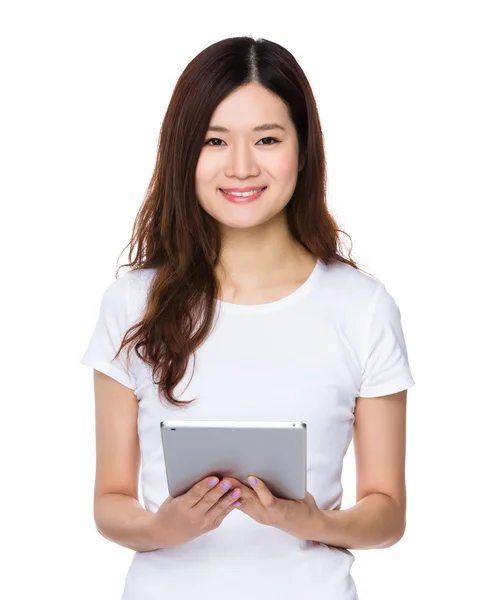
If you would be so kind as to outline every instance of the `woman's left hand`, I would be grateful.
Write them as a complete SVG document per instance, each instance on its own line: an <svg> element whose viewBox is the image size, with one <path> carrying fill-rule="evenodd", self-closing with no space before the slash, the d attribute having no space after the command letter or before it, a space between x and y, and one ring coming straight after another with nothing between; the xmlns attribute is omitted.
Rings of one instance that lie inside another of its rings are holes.
<svg viewBox="0 0 479 600"><path fill-rule="evenodd" d="M307 491L304 499L298 500L287 500L275 497L260 479L249 476L248 480L253 489L244 486L241 498L241 505L236 509L248 515L260 524L273 526L300 539L305 540L311 539L311 535L314 525L314 521L320 522L322 512L318 507L312 495Z"/></svg>

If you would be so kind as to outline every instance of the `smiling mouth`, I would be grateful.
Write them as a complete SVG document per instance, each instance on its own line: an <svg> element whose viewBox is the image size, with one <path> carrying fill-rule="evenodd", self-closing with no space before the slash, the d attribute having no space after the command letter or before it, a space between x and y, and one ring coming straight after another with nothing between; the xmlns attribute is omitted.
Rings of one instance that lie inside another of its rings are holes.
<svg viewBox="0 0 479 600"><path fill-rule="evenodd" d="M227 194L233 195L239 197L246 197L249 195L253 195L265 190L267 186L248 190L243 192L234 190L230 191L220 188L220 191Z"/></svg>
<svg viewBox="0 0 479 600"><path fill-rule="evenodd" d="M220 188L220 191L223 196L228 202L236 204L244 204L248 203L253 202L260 198L265 190L267 189L267 185L266 187L255 190L242 194L229 193Z"/></svg>

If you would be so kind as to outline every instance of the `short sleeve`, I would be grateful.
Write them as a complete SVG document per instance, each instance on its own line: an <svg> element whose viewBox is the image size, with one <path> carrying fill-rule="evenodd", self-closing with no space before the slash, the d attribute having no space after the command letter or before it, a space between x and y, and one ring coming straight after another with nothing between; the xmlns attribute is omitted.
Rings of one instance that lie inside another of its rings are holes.
<svg viewBox="0 0 479 600"><path fill-rule="evenodd" d="M133 390L136 388L134 375L127 368L126 360L127 356L127 347L123 348L119 357L114 361L113 359L130 324L128 305L128 282L126 278L129 274L127 273L113 282L105 291L102 296L98 318L88 345L80 363L93 368L115 379L125 386Z"/></svg>
<svg viewBox="0 0 479 600"><path fill-rule="evenodd" d="M393 297L388 292L382 282L372 301L372 311L369 317L368 326L365 334L363 358L363 368L360 388L358 397L375 397L395 393L416 385L410 370L406 344L401 322L401 313Z"/></svg>

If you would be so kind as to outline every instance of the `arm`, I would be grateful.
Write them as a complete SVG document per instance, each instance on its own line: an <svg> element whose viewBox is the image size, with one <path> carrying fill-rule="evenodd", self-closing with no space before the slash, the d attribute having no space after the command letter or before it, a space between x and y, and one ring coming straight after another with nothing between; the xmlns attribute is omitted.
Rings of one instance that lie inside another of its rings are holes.
<svg viewBox="0 0 479 600"><path fill-rule="evenodd" d="M128 495L117 493L106 493L95 499L95 523L100 534L107 539L125 547L139 552L150 551L158 549L158 543L153 540L150 535L151 521L154 515L142 507L138 500Z"/></svg>
<svg viewBox="0 0 479 600"><path fill-rule="evenodd" d="M138 401L132 390L110 377L94 369L96 440L96 472L94 496L94 518L97 529L104 538L136 551L148 551L157 549L159 544L152 539L150 527L154 514L144 509L138 499L138 484L140 457L137 429Z"/></svg>
<svg viewBox="0 0 479 600"><path fill-rule="evenodd" d="M406 438L406 409L407 389L397 393L381 397L369 398L357 398L355 414L354 439L357 478L356 491L356 503L353 507L343 510L319 511L311 532L311 539L328 545L353 549L387 548L398 542L405 532L406 522L405 450Z"/></svg>

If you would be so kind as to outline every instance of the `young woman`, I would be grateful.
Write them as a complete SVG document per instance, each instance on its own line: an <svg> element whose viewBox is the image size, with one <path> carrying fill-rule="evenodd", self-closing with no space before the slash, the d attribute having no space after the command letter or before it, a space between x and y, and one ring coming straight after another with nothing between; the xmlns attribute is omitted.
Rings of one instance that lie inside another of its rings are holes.
<svg viewBox="0 0 479 600"><path fill-rule="evenodd" d="M413 385L398 306L381 281L361 271L354 261L341 255L338 225L327 210L325 157L321 127L310 85L294 57L280 45L266 40L243 37L222 40L208 47L191 61L177 83L162 126L155 169L130 242L129 271L110 284L103 295L98 322L81 363L94 368L97 461L93 513L98 531L109 540L137 551L126 578L123 600L239 598L352 600L358 597L350 571L355 558L349 549L386 548L398 542L405 531L405 426L407 389ZM163 419L304 421L307 425L307 496L298 502L276 498L258 477L249 486L231 477L204 479L179 498L169 497L162 451L160 423ZM357 504L341 511L343 458L353 437L357 471ZM139 466L144 509L138 496Z"/></svg>

